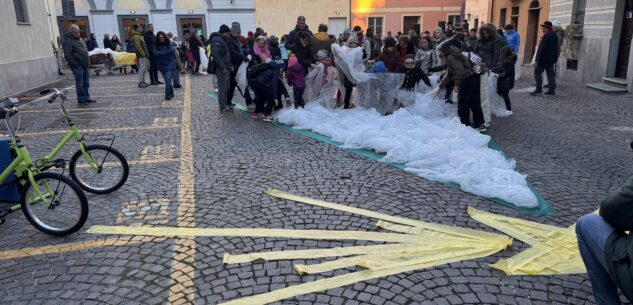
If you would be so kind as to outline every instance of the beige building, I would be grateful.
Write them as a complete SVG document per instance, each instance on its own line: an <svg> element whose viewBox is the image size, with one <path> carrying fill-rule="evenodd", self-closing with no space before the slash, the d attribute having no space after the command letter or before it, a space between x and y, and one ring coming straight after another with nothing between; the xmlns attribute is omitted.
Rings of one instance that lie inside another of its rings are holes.
<svg viewBox="0 0 633 305"><path fill-rule="evenodd" d="M633 34L633 0L551 0L550 19L559 20L564 28L577 20L582 26L582 35L576 40L566 40L566 44L576 47L570 52L564 52L559 61L558 72L560 78L583 83L595 83L591 86L601 89L609 90L620 86L631 90L633 85L633 54L630 50ZM567 45L562 47L566 50Z"/></svg>
<svg viewBox="0 0 633 305"><path fill-rule="evenodd" d="M58 68L52 45L58 35L51 24L53 20L49 17L50 9L53 5L52 1L45 0L16 0L12 1L3 1L0 7L0 36L11 43L0 43L0 94L0 99L56 80Z"/></svg>
<svg viewBox="0 0 633 305"><path fill-rule="evenodd" d="M308 1L286 0L254 0L255 8L255 21L256 27L261 27L270 35L275 35L279 37L293 30L298 16L302 15L306 17L306 21L311 31L316 32L319 24L327 24L329 27L328 33L337 35L349 26L350 18L350 0L314 0Z"/></svg>

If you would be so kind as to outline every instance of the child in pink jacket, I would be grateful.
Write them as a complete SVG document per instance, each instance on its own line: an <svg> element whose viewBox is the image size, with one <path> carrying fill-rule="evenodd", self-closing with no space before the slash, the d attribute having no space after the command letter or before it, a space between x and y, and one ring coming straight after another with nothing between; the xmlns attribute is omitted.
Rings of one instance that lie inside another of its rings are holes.
<svg viewBox="0 0 633 305"><path fill-rule="evenodd" d="M295 110L299 107L304 108L305 104L302 96L306 87L306 85L303 66L299 63L297 57L293 53L288 62L287 82L293 89Z"/></svg>

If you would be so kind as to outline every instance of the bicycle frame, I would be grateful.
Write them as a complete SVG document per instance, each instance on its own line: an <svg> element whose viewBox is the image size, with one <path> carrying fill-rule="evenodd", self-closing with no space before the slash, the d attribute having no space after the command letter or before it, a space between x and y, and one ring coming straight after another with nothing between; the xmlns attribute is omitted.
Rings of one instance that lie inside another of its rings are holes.
<svg viewBox="0 0 633 305"><path fill-rule="evenodd" d="M85 144L82 135L74 124L69 123L70 130L58 144L45 156L39 159L36 163L40 168L52 162L55 157L61 150L64 146L70 142L73 138L79 143L79 147L81 152L85 159L89 162L90 166L93 170L98 171L99 169L99 164L94 159L85 149Z"/></svg>

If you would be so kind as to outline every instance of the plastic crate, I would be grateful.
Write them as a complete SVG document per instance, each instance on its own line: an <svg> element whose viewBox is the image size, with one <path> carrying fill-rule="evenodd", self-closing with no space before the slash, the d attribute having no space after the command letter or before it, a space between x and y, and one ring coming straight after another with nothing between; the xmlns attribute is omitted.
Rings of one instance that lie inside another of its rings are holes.
<svg viewBox="0 0 633 305"><path fill-rule="evenodd" d="M10 183L0 188L0 201L11 202L20 202L20 196L17 183ZM2 171L8 167L13 160L10 152L9 139L5 138L0 138L0 171ZM16 177L15 177L14 173L10 173L8 177L5 179L4 183L15 181Z"/></svg>

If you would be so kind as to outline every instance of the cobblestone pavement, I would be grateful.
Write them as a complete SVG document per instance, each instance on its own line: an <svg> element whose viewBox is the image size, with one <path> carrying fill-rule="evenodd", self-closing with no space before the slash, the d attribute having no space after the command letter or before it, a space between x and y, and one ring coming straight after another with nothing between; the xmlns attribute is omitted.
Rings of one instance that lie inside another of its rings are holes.
<svg viewBox="0 0 633 305"><path fill-rule="evenodd" d="M222 254L359 245L364 243L266 238L169 238L91 235L83 232L92 225L166 225L170 226L360 230L373 230L373 219L272 198L263 193L267 188L277 188L291 193L410 218L490 231L494 230L467 217L466 206L560 226L570 226L578 217L597 208L601 199L633 173L633 156L627 143L633 138L633 114L630 95L606 96L588 90L581 86L562 82L557 97L530 97L524 81L512 95L515 116L494 121L490 132L506 153L516 159L521 173L525 173L556 211L556 216L535 218L462 191L455 190L392 167L251 119L244 113L220 114L216 102L204 95L211 86L211 76L193 76L172 101L163 101L162 87L136 88L136 76L94 76L91 91L98 104L72 110L81 129L91 129L89 134L108 133L116 134L115 147L126 155L132 168L126 185L110 195L89 195L90 218L80 233L62 238L49 237L33 228L20 213L11 214L0 228L0 304L150 304L175 303L214 304L355 270L351 268L317 275L299 276L292 270L292 263L316 263L311 260L260 262L222 266ZM594 304L587 276L507 276L487 265L520 252L526 245L516 240L512 248L485 258L395 275L289 299L277 304ZM62 137L65 126L55 104L40 102L23 106L21 135L34 155L40 156ZM61 153L69 158L77 147L68 147Z"/></svg>

